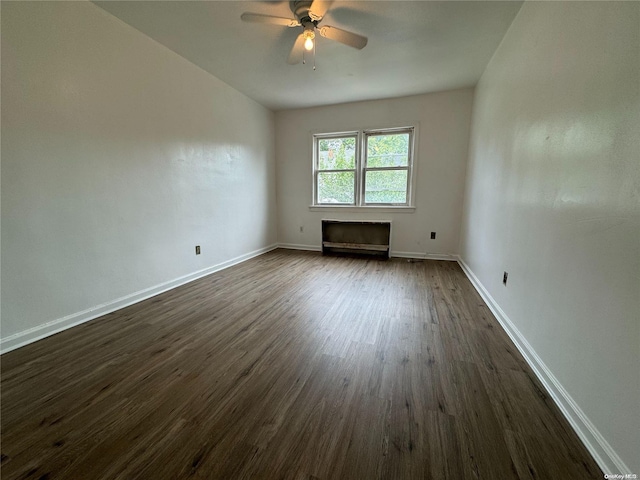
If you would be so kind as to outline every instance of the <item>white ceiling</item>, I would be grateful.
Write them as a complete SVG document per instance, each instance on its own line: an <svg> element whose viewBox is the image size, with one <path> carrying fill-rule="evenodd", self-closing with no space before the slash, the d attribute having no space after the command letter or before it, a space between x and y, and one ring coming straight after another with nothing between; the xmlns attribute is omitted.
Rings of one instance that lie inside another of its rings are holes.
<svg viewBox="0 0 640 480"><path fill-rule="evenodd" d="M315 72L311 61L306 64L288 65L286 61L299 29L241 22L240 15L246 11L293 18L288 1L251 2L247 1L94 1L102 8L270 109L277 110L410 95L472 86L476 84L489 60L521 6L522 1L348 1L336 0L320 24L339 27L369 37L368 45L361 51L318 36Z"/></svg>

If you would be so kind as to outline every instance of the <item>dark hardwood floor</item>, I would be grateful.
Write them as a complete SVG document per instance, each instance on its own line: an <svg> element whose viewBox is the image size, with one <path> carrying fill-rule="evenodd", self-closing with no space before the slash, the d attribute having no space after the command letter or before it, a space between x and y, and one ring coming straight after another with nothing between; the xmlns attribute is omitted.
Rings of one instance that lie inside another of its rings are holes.
<svg viewBox="0 0 640 480"><path fill-rule="evenodd" d="M2 356L1 399L2 479L179 479L183 478L234 479L601 479L602 473L455 262L360 259L322 256L315 253L277 250Z"/></svg>

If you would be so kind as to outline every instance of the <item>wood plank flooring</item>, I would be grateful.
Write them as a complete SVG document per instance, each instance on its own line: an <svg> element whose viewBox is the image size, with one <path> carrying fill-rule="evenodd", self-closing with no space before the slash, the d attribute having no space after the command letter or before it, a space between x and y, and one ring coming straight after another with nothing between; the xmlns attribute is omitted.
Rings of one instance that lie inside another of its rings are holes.
<svg viewBox="0 0 640 480"><path fill-rule="evenodd" d="M278 250L1 356L2 479L260 479L601 479L603 475L456 263L446 262L323 257L316 253Z"/></svg>

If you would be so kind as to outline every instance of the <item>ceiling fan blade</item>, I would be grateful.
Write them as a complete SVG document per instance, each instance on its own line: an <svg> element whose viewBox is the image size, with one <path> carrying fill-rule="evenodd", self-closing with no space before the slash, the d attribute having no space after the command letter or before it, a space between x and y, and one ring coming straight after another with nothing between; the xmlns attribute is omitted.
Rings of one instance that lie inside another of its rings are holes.
<svg viewBox="0 0 640 480"><path fill-rule="evenodd" d="M293 65L299 63L302 58L304 48L304 44L305 40L303 34L300 34L297 38L292 48L287 61L288 64Z"/></svg>
<svg viewBox="0 0 640 480"><path fill-rule="evenodd" d="M333 2L333 0L314 0L311 5L309 12L309 17L315 21L319 21L323 18Z"/></svg>
<svg viewBox="0 0 640 480"><path fill-rule="evenodd" d="M367 45L368 39L366 37L331 26L317 27L321 36L334 40L357 49L362 49Z"/></svg>
<svg viewBox="0 0 640 480"><path fill-rule="evenodd" d="M290 27L295 27L301 25L297 20L274 16L248 12L246 12L241 15L241 20L247 22L268 24L279 25Z"/></svg>

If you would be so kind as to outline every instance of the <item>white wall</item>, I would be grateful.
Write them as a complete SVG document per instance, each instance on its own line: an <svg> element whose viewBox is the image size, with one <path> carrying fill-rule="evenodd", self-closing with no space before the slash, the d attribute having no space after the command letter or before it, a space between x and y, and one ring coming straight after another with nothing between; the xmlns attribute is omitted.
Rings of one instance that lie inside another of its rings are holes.
<svg viewBox="0 0 640 480"><path fill-rule="evenodd" d="M274 131L273 113L89 2L2 2L2 339L6 348L121 305L202 273L269 247L276 242ZM194 255L195 244L203 247L201 256Z"/></svg>
<svg viewBox="0 0 640 480"><path fill-rule="evenodd" d="M462 233L461 252L464 261L584 414L594 429L585 432L610 468L627 468L640 475L640 26L640 4L636 2L525 2L476 88ZM508 286L501 285L503 269L509 272ZM596 430L604 437L599 445Z"/></svg>
<svg viewBox="0 0 640 480"><path fill-rule="evenodd" d="M321 248L321 218L349 219L392 220L392 254L402 252L424 256L425 254L446 255L458 253L459 235L473 90L464 89L431 94L313 108L281 111L276 113L276 137L277 183L279 241L283 244ZM312 133L400 126L416 123L420 126L415 158L417 178L415 197L416 210L412 212L393 212L388 209L376 210L328 208L308 208L312 202ZM437 231L436 240L430 240L430 231Z"/></svg>

